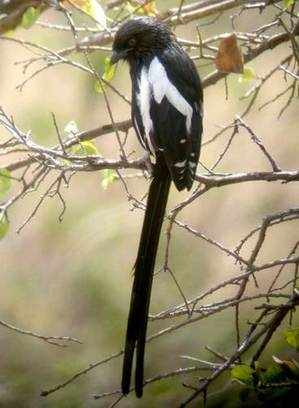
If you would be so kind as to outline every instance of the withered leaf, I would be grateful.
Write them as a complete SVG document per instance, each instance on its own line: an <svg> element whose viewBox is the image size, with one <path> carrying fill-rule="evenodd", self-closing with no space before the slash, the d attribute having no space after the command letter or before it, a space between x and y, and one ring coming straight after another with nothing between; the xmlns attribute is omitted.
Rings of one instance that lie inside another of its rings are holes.
<svg viewBox="0 0 299 408"><path fill-rule="evenodd" d="M244 64L242 51L238 45L236 36L234 33L229 36L221 40L219 46L217 54L215 60L215 65L218 70L222 72L231 73L243 73Z"/></svg>

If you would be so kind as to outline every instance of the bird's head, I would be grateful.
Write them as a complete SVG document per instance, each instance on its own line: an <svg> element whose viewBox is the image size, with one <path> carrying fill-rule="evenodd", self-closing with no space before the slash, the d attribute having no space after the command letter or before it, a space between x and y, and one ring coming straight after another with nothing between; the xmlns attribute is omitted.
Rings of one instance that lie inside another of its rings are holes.
<svg viewBox="0 0 299 408"><path fill-rule="evenodd" d="M140 18L136 18L129 20L122 24L116 33L113 45L113 53L111 59L111 63L113 64L120 60L126 60L129 62L133 60L147 56L167 47L173 39L173 35L166 25L150 17L144 17Z"/></svg>

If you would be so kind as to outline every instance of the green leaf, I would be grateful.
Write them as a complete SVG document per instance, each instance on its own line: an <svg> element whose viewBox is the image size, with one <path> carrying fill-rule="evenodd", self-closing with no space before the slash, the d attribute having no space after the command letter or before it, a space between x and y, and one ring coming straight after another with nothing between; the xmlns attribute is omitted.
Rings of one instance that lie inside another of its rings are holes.
<svg viewBox="0 0 299 408"><path fill-rule="evenodd" d="M3 168L4 169L0 169L0 198L4 196L8 192L11 187L11 177L10 173L7 169Z"/></svg>
<svg viewBox="0 0 299 408"><path fill-rule="evenodd" d="M77 125L75 121L71 120L73 121L68 122L64 128L64 132L68 135L66 136L72 136L80 132Z"/></svg>
<svg viewBox="0 0 299 408"><path fill-rule="evenodd" d="M116 70L116 65L111 65L109 56L108 58L107 56L104 61L104 72L102 76L102 79L107 82L110 82L113 78L115 74ZM94 88L96 92L102 94L103 92L103 88L105 88L105 83L101 82L100 80L96 80L94 84Z"/></svg>
<svg viewBox="0 0 299 408"><path fill-rule="evenodd" d="M72 148L72 150L73 154L78 155L98 155L99 153L97 148L93 142L91 141L82 141L77 145Z"/></svg>
<svg viewBox="0 0 299 408"><path fill-rule="evenodd" d="M231 371L231 375L232 379L242 382L242 383L247 385L252 386L254 382L253 373L254 375L254 370L249 366L245 364L240 364L235 366L234 366Z"/></svg>
<svg viewBox="0 0 299 408"><path fill-rule="evenodd" d="M9 223L7 218L4 212L0 212L0 239L4 238L7 233L9 229Z"/></svg>
<svg viewBox="0 0 299 408"><path fill-rule="evenodd" d="M285 8L290 8L295 2L295 0L283 0L283 4Z"/></svg>
<svg viewBox="0 0 299 408"><path fill-rule="evenodd" d="M79 9L86 14L90 16L98 23L99 23L102 28L106 29L107 27L106 15L102 7L97 0L68 0L73 6Z"/></svg>
<svg viewBox="0 0 299 408"><path fill-rule="evenodd" d="M102 83L98 80L96 80L94 84L94 89L96 93L98 93L102 94L103 92L103 90L104 84Z"/></svg>
<svg viewBox="0 0 299 408"><path fill-rule="evenodd" d="M105 67L103 76L102 77L103 80L108 81L108 82L112 80L115 74L116 67L115 63L114 65L111 65L109 56L105 58L104 67Z"/></svg>
<svg viewBox="0 0 299 408"><path fill-rule="evenodd" d="M29 7L28 7L22 16L21 26L26 29L29 29L35 22L38 18L40 14L41 11L39 7L36 8L32 6L31 6Z"/></svg>
<svg viewBox="0 0 299 408"><path fill-rule="evenodd" d="M103 189L106 190L109 186L110 185L118 178L117 174L114 170L110 169L107 169L103 170L103 178L101 184Z"/></svg>
<svg viewBox="0 0 299 408"><path fill-rule="evenodd" d="M297 328L285 330L284 332L284 336L289 345L290 345L296 349L299 350L299 327L297 327Z"/></svg>
<svg viewBox="0 0 299 408"><path fill-rule="evenodd" d="M252 80L256 79L256 75L254 69L250 67L245 67L242 75L239 76L238 80L240 83L252 81Z"/></svg>
<svg viewBox="0 0 299 408"><path fill-rule="evenodd" d="M266 370L260 374L260 377L263 384L277 383L278 382L285 380L285 375L283 371L279 365L275 364L271 364Z"/></svg>

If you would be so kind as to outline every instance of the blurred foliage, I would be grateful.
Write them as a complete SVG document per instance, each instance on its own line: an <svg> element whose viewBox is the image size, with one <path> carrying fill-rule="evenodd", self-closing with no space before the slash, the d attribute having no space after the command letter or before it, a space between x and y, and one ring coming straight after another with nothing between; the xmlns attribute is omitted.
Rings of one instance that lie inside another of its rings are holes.
<svg viewBox="0 0 299 408"><path fill-rule="evenodd" d="M0 172L0 198L4 197L7 194L11 187L12 182L11 173L6 169L1 169Z"/></svg>
<svg viewBox="0 0 299 408"><path fill-rule="evenodd" d="M34 24L39 17L41 12L41 7L35 7L31 6L27 8L22 16L21 25L22 28L29 29Z"/></svg>
<svg viewBox="0 0 299 408"><path fill-rule="evenodd" d="M72 152L77 155L98 155L99 153L97 148L93 142L91 141L84 141L80 142L72 148Z"/></svg>
<svg viewBox="0 0 299 408"><path fill-rule="evenodd" d="M245 364L239 364L234 366L231 370L231 376L232 380L236 380L243 384L246 388L241 390L239 396L240 400L239 402L240 406L248 407L253 406L258 401L257 406L274 407L279 407L291 400L296 394L298 398L299 382L299 356L297 352L294 358L289 357L283 359L273 356L274 363L269 364L266 368L256 361L254 368ZM297 341L298 339L299 328L295 328L284 331L287 342L297 350L298 345ZM235 403L232 398L232 402Z"/></svg>
<svg viewBox="0 0 299 408"><path fill-rule="evenodd" d="M4 212L2 210L0 213L0 240L5 237L9 229L9 223L7 218Z"/></svg>
<svg viewBox="0 0 299 408"><path fill-rule="evenodd" d="M292 328L294 329L289 329L284 332L284 335L287 341L291 346L295 348L299 351L299 328Z"/></svg>
<svg viewBox="0 0 299 408"><path fill-rule="evenodd" d="M106 169L102 171L103 175L102 182L101 184L104 190L106 190L109 186L114 181L118 178L117 174L114 170L110 169Z"/></svg>

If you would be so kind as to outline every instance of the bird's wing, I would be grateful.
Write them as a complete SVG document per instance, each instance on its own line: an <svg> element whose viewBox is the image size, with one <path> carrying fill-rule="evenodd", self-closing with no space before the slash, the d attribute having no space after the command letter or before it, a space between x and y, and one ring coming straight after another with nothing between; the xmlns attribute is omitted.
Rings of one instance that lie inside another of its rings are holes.
<svg viewBox="0 0 299 408"><path fill-rule="evenodd" d="M153 58L148 70L148 80L151 88L150 109L150 116L153 126L152 133L154 137L156 147L164 156L174 182L179 191L185 188L191 189L196 169L200 151L200 142L202 130L202 115L201 111L202 95L201 85L194 64L185 55L180 49L171 48L166 50L160 55Z"/></svg>

